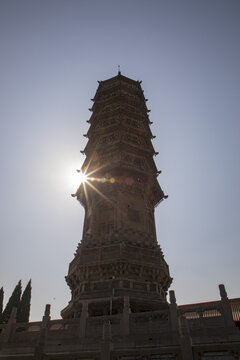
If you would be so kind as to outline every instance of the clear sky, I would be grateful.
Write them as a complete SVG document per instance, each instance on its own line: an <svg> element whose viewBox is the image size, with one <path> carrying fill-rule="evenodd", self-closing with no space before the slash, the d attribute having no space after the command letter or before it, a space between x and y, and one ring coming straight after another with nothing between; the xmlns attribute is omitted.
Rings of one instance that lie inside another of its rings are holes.
<svg viewBox="0 0 240 360"><path fill-rule="evenodd" d="M117 74L117 65L120 64L123 75L141 81L151 111L152 131L156 138L152 141L159 155L156 159L157 167L163 171L158 179L168 198L155 210L158 237L174 280L172 286L179 304L219 299L218 284L224 283L230 297L240 297L239 279L240 257L240 163L239 158L240 116L240 2L236 0L127 0L14 0L0 0L0 148L1 190L0 215L1 246L0 257L0 286L4 286L6 301L20 278L26 286L30 277L33 285L31 320L40 320L46 303L52 303L52 318L59 318L61 309L65 307L70 299L70 292L64 279L78 243L81 239L84 212L79 203L69 195L77 189L75 169L80 167L85 157L78 151L84 148L86 140L82 135L87 132L91 102L98 85L97 80L104 80Z"/></svg>

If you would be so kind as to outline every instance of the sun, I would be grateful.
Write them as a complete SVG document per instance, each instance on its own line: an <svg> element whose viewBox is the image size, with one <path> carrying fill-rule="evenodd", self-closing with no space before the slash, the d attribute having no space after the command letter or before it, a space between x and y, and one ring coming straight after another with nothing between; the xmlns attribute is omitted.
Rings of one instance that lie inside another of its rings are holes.
<svg viewBox="0 0 240 360"><path fill-rule="evenodd" d="M68 186L71 191L74 189L76 189L82 184L87 183L89 179L87 174L83 172L80 170L70 169L70 171L68 171L68 176L67 174L68 182Z"/></svg>
<svg viewBox="0 0 240 360"><path fill-rule="evenodd" d="M83 171L79 171L79 175L78 178L80 182L80 184L87 182L88 178L87 174L82 172Z"/></svg>

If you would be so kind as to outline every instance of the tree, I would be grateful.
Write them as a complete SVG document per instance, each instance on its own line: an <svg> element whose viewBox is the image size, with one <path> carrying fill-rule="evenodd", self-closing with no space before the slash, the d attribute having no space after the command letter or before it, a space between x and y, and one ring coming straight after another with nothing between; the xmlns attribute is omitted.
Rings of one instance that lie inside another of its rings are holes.
<svg viewBox="0 0 240 360"><path fill-rule="evenodd" d="M16 286L10 298L9 299L7 304L3 312L2 313L1 319L1 323L7 323L10 317L13 307L14 307L18 308L20 303L21 294L22 288L21 283L21 279Z"/></svg>
<svg viewBox="0 0 240 360"><path fill-rule="evenodd" d="M30 311L31 295L31 281L30 279L23 293L20 303L18 307L17 314L17 322L28 322L29 320Z"/></svg>
<svg viewBox="0 0 240 360"><path fill-rule="evenodd" d="M3 286L0 290L0 317L1 317L3 309L3 305L4 293Z"/></svg>

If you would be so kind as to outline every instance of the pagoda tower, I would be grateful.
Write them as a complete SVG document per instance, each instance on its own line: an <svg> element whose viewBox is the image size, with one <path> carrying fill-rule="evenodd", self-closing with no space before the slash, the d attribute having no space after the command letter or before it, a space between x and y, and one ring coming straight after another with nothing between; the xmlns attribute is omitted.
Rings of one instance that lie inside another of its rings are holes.
<svg viewBox="0 0 240 360"><path fill-rule="evenodd" d="M90 127L86 135L88 142L83 152L87 156L80 171L87 176L87 181L82 182L74 195L85 209L85 215L82 240L78 247L73 260L69 266L69 270L66 280L71 290L72 297L68 305L61 313L63 318L73 318L80 317L84 310L90 316L97 316L122 313L127 302L131 312L142 312L167 307L166 294L172 280L169 274L169 269L157 240L154 213L155 207L166 197L163 192L157 180L159 172L152 157L157 155L150 140L154 138L150 129L149 112L141 85L141 81L135 81L122 75L119 71L117 76L104 81L99 81L99 86L93 99L92 114L88 121Z"/></svg>

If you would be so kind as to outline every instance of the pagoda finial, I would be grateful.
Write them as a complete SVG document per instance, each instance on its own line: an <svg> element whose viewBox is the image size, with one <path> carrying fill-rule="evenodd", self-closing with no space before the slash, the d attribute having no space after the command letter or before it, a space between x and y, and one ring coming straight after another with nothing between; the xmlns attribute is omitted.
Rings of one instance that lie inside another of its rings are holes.
<svg viewBox="0 0 240 360"><path fill-rule="evenodd" d="M121 75L120 66L119 64L118 67L118 75Z"/></svg>

